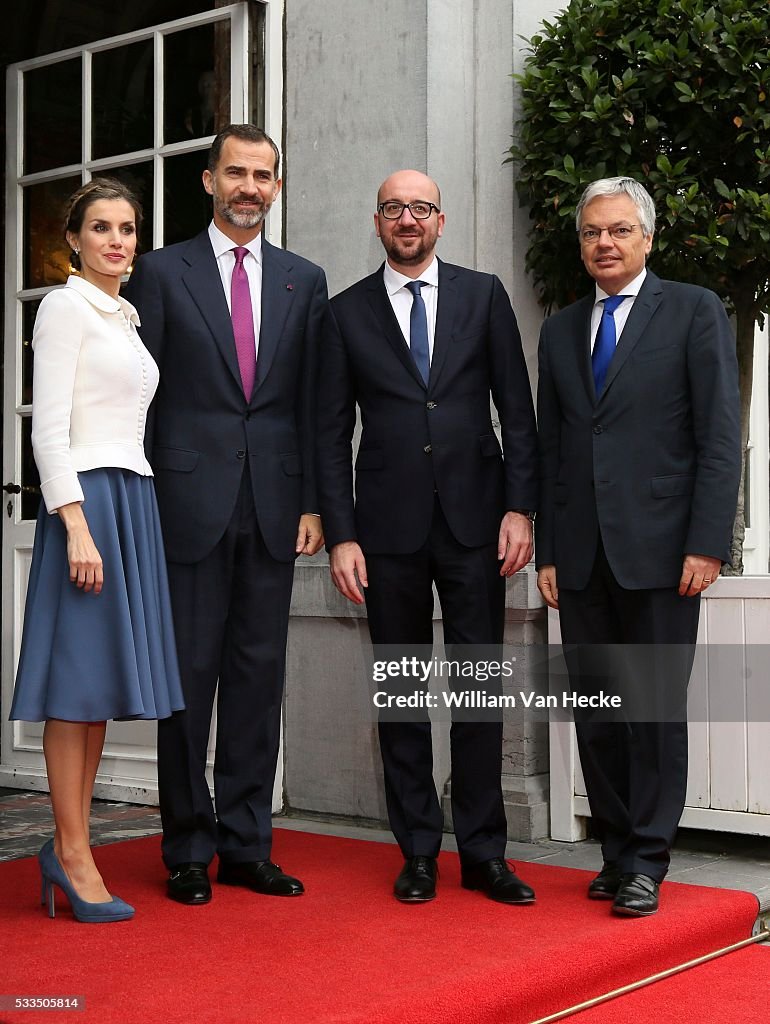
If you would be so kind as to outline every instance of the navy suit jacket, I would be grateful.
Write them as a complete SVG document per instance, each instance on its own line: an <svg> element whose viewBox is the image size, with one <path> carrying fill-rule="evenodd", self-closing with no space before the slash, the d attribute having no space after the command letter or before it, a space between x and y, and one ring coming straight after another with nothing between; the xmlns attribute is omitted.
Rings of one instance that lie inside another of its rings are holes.
<svg viewBox="0 0 770 1024"><path fill-rule="evenodd" d="M344 541L357 540L365 553L405 554L417 551L426 541L432 520L436 493L452 533L461 544L474 547L496 542L502 515L510 508L537 508L536 437L532 398L517 325L508 297L498 277L439 262L439 285L434 347L428 385L423 384L384 287L382 268L333 298L321 361L318 449L319 499L328 547ZM354 496L351 443L358 404L361 413L362 433L357 459ZM490 392L501 422L502 450L495 433L490 410Z"/></svg>
<svg viewBox="0 0 770 1024"><path fill-rule="evenodd" d="M584 589L592 571L600 534L613 575L624 589L640 589L678 586L685 554L698 554L728 560L741 470L740 413L735 343L723 305L713 292L692 285L663 281L649 271L625 324L601 394L596 396L591 368L590 324L595 292L545 320L540 336L538 402L541 502L536 528L536 565L555 565L558 587Z"/></svg>
<svg viewBox="0 0 770 1024"><path fill-rule="evenodd" d="M259 525L268 551L278 561L293 561L300 514L318 511L314 469L313 442L318 345L328 305L325 275L319 267L262 239L262 299L256 382L249 402L243 395L230 314L207 230L194 239L141 255L126 289L126 297L139 309L142 339L158 363L161 383L151 409L146 435L147 454L154 471L167 556L171 562L194 563L207 556L222 536L234 510L246 457L249 465Z"/></svg>

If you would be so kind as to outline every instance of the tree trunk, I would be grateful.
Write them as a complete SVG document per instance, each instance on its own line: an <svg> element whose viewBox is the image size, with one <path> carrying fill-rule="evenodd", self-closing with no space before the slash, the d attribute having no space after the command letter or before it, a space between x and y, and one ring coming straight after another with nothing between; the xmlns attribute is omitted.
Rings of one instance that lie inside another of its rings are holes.
<svg viewBox="0 0 770 1024"><path fill-rule="evenodd" d="M753 293L746 296L736 296L736 347L738 363L740 400L742 469L731 549L731 562L723 567L723 575L737 576L743 574L743 547L746 527L745 504L745 480L749 434L749 421L752 392L754 341L756 326Z"/></svg>

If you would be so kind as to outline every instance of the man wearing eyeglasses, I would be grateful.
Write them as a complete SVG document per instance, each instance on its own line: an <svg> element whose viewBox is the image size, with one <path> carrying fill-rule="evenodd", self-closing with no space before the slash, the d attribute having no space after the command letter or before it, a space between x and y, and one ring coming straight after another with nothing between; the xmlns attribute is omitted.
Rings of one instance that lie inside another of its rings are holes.
<svg viewBox="0 0 770 1024"><path fill-rule="evenodd" d="M615 914L646 917L658 910L659 886L668 869L671 844L684 806L687 777L686 689L694 654L701 594L713 584L729 556L741 465L738 378L734 339L721 301L708 289L658 279L645 265L653 240L656 208L644 187L631 178L610 178L589 184L577 206L577 227L582 259L595 284L589 295L545 320L540 337L538 398L541 504L536 529L538 585L548 605L557 610L573 689L620 685L644 722L576 714L577 739L595 833L602 843L603 869L588 887L589 898L610 900Z"/></svg>
<svg viewBox="0 0 770 1024"><path fill-rule="evenodd" d="M497 277L444 263L434 253L446 222L437 185L421 172L406 170L393 173L380 187L373 224L388 257L383 267L334 298L332 322L323 346L318 447L319 496L335 586L352 603L366 603L373 645L416 646L431 656L434 581L440 597L445 645L502 644L506 579L529 562L532 554L532 521L536 507L536 437L529 383L516 321L507 295ZM451 736L453 824L462 863L462 884L503 903L531 903L535 894L505 864L506 824L501 787L502 724L498 721L453 721ZM430 722L379 720L379 732L389 819L406 861L393 889L397 899L410 904L434 899L443 821L434 781ZM358 403L363 429L356 464L355 498L350 454ZM490 393L500 416L502 451L490 416Z"/></svg>

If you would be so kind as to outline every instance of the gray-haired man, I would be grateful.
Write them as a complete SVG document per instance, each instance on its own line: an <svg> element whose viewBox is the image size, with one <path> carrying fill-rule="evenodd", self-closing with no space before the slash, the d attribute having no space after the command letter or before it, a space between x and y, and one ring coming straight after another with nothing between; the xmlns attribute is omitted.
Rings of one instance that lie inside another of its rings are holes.
<svg viewBox="0 0 770 1024"><path fill-rule="evenodd" d="M652 245L656 211L648 192L632 178L610 178L589 184L577 208L577 225L582 259L596 286L589 295L546 320L540 338L538 402L541 502L536 528L537 583L548 605L559 609L563 643L578 646L569 663L573 686L586 685L586 664L590 673L612 675L609 645L639 645L635 669L651 709L677 685L683 704L697 635L700 595L716 578L729 553L740 471L740 422L735 344L722 303L711 290L659 279L644 266ZM687 725L683 714L675 721L612 722L576 716L578 744L595 831L602 842L604 868L589 887L589 897L612 900L615 913L644 916L657 910L659 884L667 872L670 848L684 804L687 776ZM661 665L652 645L670 645L665 670L648 670L648 665Z"/></svg>

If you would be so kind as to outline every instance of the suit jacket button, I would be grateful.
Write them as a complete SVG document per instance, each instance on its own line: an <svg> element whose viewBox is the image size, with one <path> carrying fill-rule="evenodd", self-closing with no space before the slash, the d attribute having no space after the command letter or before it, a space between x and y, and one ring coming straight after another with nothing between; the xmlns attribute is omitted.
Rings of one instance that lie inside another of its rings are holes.
<svg viewBox="0 0 770 1024"><path fill-rule="evenodd" d="M240 449L236 451L236 455L238 459L242 459L245 458L246 453L244 449Z"/></svg>
<svg viewBox="0 0 770 1024"><path fill-rule="evenodd" d="M437 407L437 403L433 401L428 401L426 404L426 408L429 410L433 410Z"/></svg>
<svg viewBox="0 0 770 1024"><path fill-rule="evenodd" d="M425 448L423 449L426 454L431 454L432 450L432 445L429 444L423 447Z"/></svg>
<svg viewBox="0 0 770 1024"><path fill-rule="evenodd" d="M593 432L596 436L597 435L601 434L603 431L603 427L600 425L595 425L593 428Z"/></svg>

